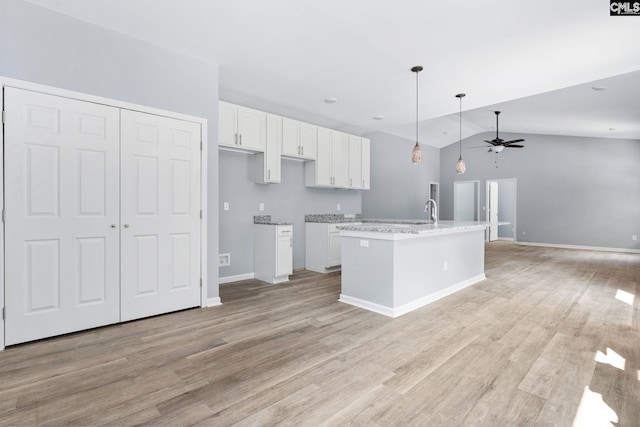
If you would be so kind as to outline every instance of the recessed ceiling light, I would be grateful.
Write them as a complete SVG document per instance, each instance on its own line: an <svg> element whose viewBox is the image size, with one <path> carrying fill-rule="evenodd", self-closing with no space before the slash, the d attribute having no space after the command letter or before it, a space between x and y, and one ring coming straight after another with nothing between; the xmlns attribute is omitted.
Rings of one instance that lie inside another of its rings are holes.
<svg viewBox="0 0 640 427"><path fill-rule="evenodd" d="M325 103L330 104L334 104L338 102L338 99L334 97L330 97L332 98L326 98L324 101Z"/></svg>
<svg viewBox="0 0 640 427"><path fill-rule="evenodd" d="M383 120L384 118L384 116L380 115L376 115L371 118L374 120Z"/></svg>
<svg viewBox="0 0 640 427"><path fill-rule="evenodd" d="M611 127L610 126L609 131L615 131L615 128Z"/></svg>
<svg viewBox="0 0 640 427"><path fill-rule="evenodd" d="M443 135L447 135L448 133L449 132L445 131L444 130Z"/></svg>
<svg viewBox="0 0 640 427"><path fill-rule="evenodd" d="M594 86L593 85L592 90L597 91L603 91L607 89L606 87L602 86Z"/></svg>

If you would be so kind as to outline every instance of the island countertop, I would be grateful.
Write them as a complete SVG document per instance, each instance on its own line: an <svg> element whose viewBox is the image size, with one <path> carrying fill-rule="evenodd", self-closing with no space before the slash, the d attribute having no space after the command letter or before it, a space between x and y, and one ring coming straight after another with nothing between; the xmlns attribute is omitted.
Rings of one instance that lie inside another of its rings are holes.
<svg viewBox="0 0 640 427"><path fill-rule="evenodd" d="M393 240L431 235L438 235L486 229L489 223L480 221L451 221L447 220L439 221L436 225L431 222L420 220L363 219L360 224L347 224L338 226L337 229L341 230L341 235L358 237L356 236L368 237L389 240ZM378 234L374 237L373 233Z"/></svg>

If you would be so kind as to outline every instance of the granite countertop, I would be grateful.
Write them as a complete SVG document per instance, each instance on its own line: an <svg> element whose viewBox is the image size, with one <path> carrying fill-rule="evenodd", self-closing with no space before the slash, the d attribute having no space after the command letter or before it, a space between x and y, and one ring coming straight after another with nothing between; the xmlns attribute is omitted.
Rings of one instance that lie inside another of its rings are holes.
<svg viewBox="0 0 640 427"><path fill-rule="evenodd" d="M415 220L363 219L361 225L344 225L336 227L340 230L345 231L374 232L381 233L424 234L436 234L485 229L489 225L485 222L469 221L439 221L436 226L431 221Z"/></svg>
<svg viewBox="0 0 640 427"><path fill-rule="evenodd" d="M320 223L338 223L361 222L361 214L306 214L305 217L305 222Z"/></svg>
<svg viewBox="0 0 640 427"><path fill-rule="evenodd" d="M283 225L293 225L293 222L272 221L271 216L272 215L258 215L254 216L254 224L265 225L274 225L278 226Z"/></svg>

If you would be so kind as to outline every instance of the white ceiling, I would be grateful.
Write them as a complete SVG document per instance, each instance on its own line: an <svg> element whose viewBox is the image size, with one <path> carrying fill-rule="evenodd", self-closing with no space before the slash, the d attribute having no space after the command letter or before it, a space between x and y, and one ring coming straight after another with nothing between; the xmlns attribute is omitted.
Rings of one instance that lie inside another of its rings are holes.
<svg viewBox="0 0 640 427"><path fill-rule="evenodd" d="M359 134L380 130L410 139L415 139L415 74L409 71L413 65L423 65L424 71L420 73L420 141L440 148L458 140L458 99L453 95L465 91L463 137L494 129L494 108L502 111L500 126L501 131L640 139L640 16L611 17L605 0L461 0L454 2L427 0L139 0L27 0L32 3L134 37L219 64L220 99ZM338 97L336 105L323 103L324 98ZM591 86L606 86L606 91L592 91ZM384 115L384 121L372 120L373 115Z"/></svg>

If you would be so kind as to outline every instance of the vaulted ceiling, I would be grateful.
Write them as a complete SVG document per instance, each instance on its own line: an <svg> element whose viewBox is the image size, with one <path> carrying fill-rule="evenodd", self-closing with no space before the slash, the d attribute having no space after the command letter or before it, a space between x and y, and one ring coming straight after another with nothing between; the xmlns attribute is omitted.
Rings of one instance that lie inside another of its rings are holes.
<svg viewBox="0 0 640 427"><path fill-rule="evenodd" d="M410 139L415 139L416 79L410 68L420 64L425 70L419 74L420 120L420 141L440 148L458 140L458 93L463 91L463 137L493 130L496 109L501 110L500 131L640 139L640 33L640 16L609 16L609 4L602 0L496 0L447 2L431 0L232 0L27 0L39 5L93 24L218 64L221 99L358 134L380 130ZM325 98L338 98L338 103L326 104ZM384 120L372 120L379 114Z"/></svg>

